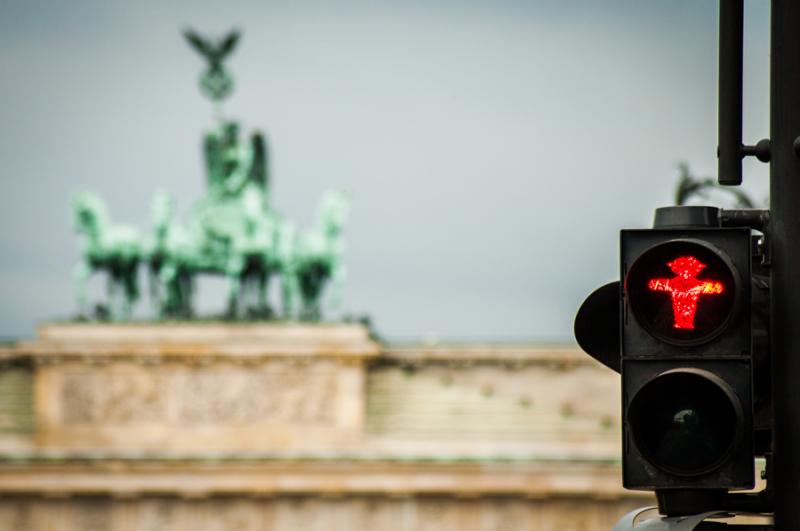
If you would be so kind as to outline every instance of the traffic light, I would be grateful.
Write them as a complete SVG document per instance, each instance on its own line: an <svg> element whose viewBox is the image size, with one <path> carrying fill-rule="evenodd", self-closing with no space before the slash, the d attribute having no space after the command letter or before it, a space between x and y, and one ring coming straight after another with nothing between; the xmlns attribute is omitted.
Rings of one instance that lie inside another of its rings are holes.
<svg viewBox="0 0 800 531"><path fill-rule="evenodd" d="M762 436L755 443L755 433L769 431L763 404L769 401L768 383L754 391L754 366L759 375L765 374L764 359L754 355L754 336L762 337L762 319L754 335L752 287L758 267L753 232L749 227L722 227L720 210L710 207L670 207L657 210L654 229L620 231L620 282L604 286L589 297L578 312L574 328L579 345L598 360L622 374L622 450L623 484L627 489L656 491L663 511L665 504L674 514L690 510L661 501L671 493L717 494L754 487L756 455L766 454L769 445ZM762 304L763 292L755 298Z"/></svg>
<svg viewBox="0 0 800 531"><path fill-rule="evenodd" d="M621 358L623 397L623 485L632 489L694 488L733 489L751 488L754 483L750 294L751 230L744 228L681 227L645 230L625 230L621 232L622 323Z"/></svg>

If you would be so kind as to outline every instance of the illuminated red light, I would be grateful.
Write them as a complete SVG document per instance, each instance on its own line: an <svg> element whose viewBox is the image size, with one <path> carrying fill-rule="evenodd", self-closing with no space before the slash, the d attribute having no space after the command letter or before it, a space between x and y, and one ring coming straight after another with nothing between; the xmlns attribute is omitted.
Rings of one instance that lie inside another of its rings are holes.
<svg viewBox="0 0 800 531"><path fill-rule="evenodd" d="M681 256L666 264L677 276L668 279L660 278L651 279L648 283L648 288L653 291L663 291L671 294L674 319L674 328L680 329L695 330L694 322L698 302L701 295L711 295L724 293L724 285L720 282L697 279L696 276L707 266L693 256Z"/></svg>

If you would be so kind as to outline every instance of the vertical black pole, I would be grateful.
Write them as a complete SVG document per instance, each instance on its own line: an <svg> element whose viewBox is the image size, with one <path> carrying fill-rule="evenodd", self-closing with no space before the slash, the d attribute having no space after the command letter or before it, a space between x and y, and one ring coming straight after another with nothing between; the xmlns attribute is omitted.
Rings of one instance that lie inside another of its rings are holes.
<svg viewBox="0 0 800 531"><path fill-rule="evenodd" d="M742 131L743 25L743 0L719 0L719 68L718 91L718 183L725 185L740 185L742 181Z"/></svg>
<svg viewBox="0 0 800 531"><path fill-rule="evenodd" d="M770 119L772 154L770 171L771 179L770 197L772 216L772 275L771 340L773 375L773 393L775 422L774 437L774 477L770 478L775 494L775 529L782 531L800 531L800 160L794 148L795 139L800 137L800 0L771 0L771 90Z"/></svg>

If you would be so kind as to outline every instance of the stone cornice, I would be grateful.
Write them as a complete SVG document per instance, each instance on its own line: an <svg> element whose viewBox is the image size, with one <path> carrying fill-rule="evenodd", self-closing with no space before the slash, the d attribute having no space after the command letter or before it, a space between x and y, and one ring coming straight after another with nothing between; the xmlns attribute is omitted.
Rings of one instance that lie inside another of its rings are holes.
<svg viewBox="0 0 800 531"><path fill-rule="evenodd" d="M396 461L382 459L354 460L345 458L325 459L197 460L146 460L116 459L106 456L102 459L58 461L27 460L3 461L0 467L0 493L60 496L99 494L116 496L167 495L198 497L233 494L263 496L308 495L339 496L359 495L408 496L430 495L460 497L506 496L537 498L572 496L607 499L645 496L622 489L618 463L585 463L505 461L490 462Z"/></svg>
<svg viewBox="0 0 800 531"><path fill-rule="evenodd" d="M0 450L0 466L24 464L28 465L73 463L85 463L111 461L134 463L261 463L298 462L337 463L341 462L356 463L434 464L447 465L462 464L551 465L556 464L602 466L617 466L620 462L618 456L610 457L601 455L577 454L558 456L551 455L467 454L432 452L416 454L356 451L351 452L189 452L119 451L70 451L33 449L29 450Z"/></svg>
<svg viewBox="0 0 800 531"><path fill-rule="evenodd" d="M71 323L42 325L35 340L21 342L0 352L0 360L31 359L38 363L54 363L68 361L96 362L100 363L123 359L155 363L172 360L188 363L205 362L224 359L246 363L269 358L278 358L303 362L328 358L343 362L358 362L379 356L381 347L370 338L367 329L356 324L244 323L204 323L115 324Z"/></svg>
<svg viewBox="0 0 800 531"><path fill-rule="evenodd" d="M520 367L534 365L547 366L557 369L568 369L580 366L601 366L574 346L503 345L478 345L392 346L384 348L382 356L377 360L381 363L412 367L430 365L464 366L493 365L508 367Z"/></svg>
<svg viewBox="0 0 800 531"><path fill-rule="evenodd" d="M370 338L367 328L357 324L179 322L175 323L129 323L125 324L93 323L58 323L41 325L36 339L0 346L0 363L30 360L38 364L77 362L93 365L125 360L148 364L175 362L186 364L205 364L223 360L241 364L260 363L268 359L279 359L293 363L306 363L329 359L342 363L372 363L394 365L412 368L428 365L464 366L493 365L512 368L534 365L541 365L563 370L598 364L573 346L503 345L426 345L404 346L382 345Z"/></svg>

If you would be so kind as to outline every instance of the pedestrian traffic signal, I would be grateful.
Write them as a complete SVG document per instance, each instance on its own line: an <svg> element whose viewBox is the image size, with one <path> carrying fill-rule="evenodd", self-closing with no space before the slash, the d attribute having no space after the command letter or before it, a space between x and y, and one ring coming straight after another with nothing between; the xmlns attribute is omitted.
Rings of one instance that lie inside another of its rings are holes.
<svg viewBox="0 0 800 531"><path fill-rule="evenodd" d="M626 487L636 489L695 488L716 489L752 488L754 480L750 306L751 230L746 228L700 227L687 225L643 230L625 230L621 231L622 323L621 360L623 387L623 482Z"/></svg>
<svg viewBox="0 0 800 531"><path fill-rule="evenodd" d="M754 487L754 459L757 453L754 443L754 368L751 309L753 231L746 227L721 227L720 210L709 207L672 207L657 210L654 229L620 231L620 283L606 285L587 299L576 316L575 330L577 342L591 355L622 374L622 410L623 484L628 489L656 491L660 495L671 492L722 492ZM603 323L606 329L600 330L591 323ZM613 322L607 315L619 315Z"/></svg>

